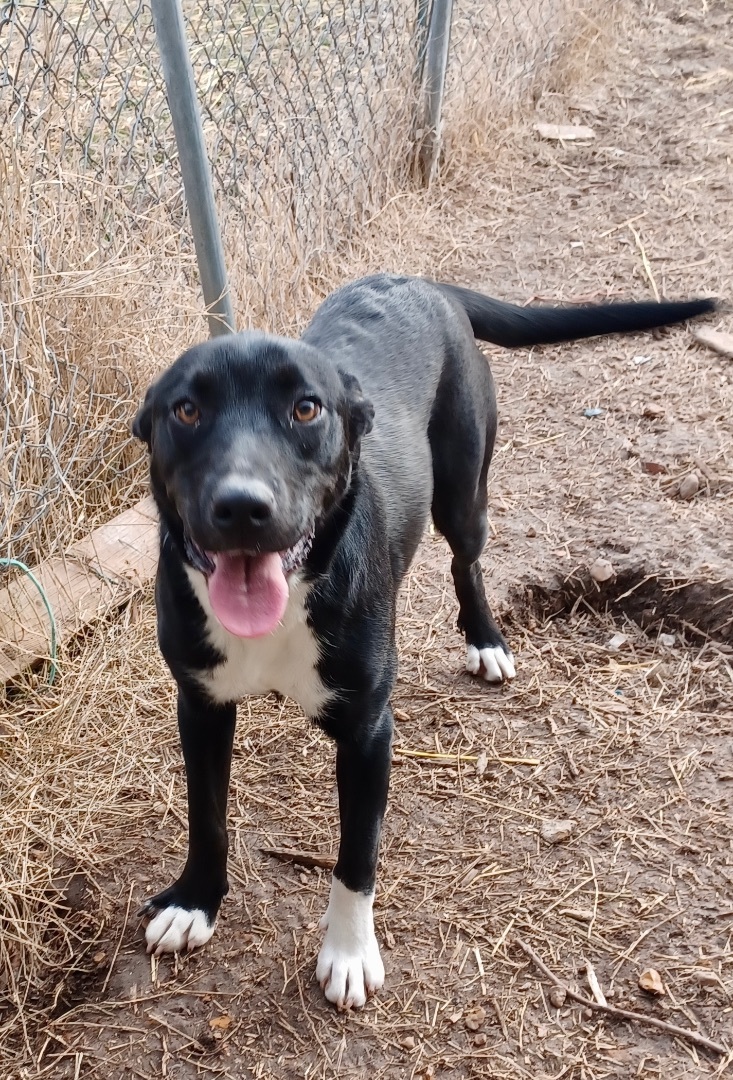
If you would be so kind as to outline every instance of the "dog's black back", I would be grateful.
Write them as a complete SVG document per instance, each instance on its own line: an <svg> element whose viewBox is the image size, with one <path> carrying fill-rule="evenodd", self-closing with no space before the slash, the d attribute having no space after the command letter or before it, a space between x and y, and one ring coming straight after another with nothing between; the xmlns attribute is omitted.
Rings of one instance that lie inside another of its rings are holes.
<svg viewBox="0 0 733 1080"><path fill-rule="evenodd" d="M408 566L424 530L431 503L432 483L432 457L428 433L447 356L462 331L465 340L467 320L463 316L463 326L457 326L461 317L450 303L422 281L381 275L339 290L325 301L302 337L356 377L366 398L377 403L372 431L362 442L359 471L368 473L375 494L383 506L397 580ZM470 381L473 373L469 367L464 374Z"/></svg>

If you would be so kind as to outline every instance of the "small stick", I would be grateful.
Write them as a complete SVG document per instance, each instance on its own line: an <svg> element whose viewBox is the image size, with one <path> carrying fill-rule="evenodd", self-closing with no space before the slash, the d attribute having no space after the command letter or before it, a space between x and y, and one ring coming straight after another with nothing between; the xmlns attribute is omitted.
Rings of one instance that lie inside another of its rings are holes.
<svg viewBox="0 0 733 1080"><path fill-rule="evenodd" d="M644 247L639 234L630 224L628 230L633 234L636 244L641 256L643 267L652 289L657 302L660 302L660 295L654 278L652 269Z"/></svg>
<svg viewBox="0 0 733 1080"><path fill-rule="evenodd" d="M646 215L647 211L644 211L611 228L600 234L599 239L604 239L611 235L614 232L627 227L639 220Z"/></svg>
<svg viewBox="0 0 733 1080"><path fill-rule="evenodd" d="M133 891L133 884L131 883L128 897L126 910L121 933L105 979L102 988L102 994L106 991L115 964L120 950L128 922Z"/></svg>
<svg viewBox="0 0 733 1080"><path fill-rule="evenodd" d="M203 1046L199 1039L172 1025L164 1018L150 1011L147 1015L151 1020L164 1028L169 1032L179 1036L186 1040L184 1044L177 1049L176 1053L180 1053L191 1045L198 1050L202 1050Z"/></svg>
<svg viewBox="0 0 733 1080"><path fill-rule="evenodd" d="M480 951L478 947L474 947L473 951L475 955L481 982L481 990L484 997L486 996L485 972Z"/></svg>
<svg viewBox="0 0 733 1080"><path fill-rule="evenodd" d="M499 1022L504 1039L508 1042L509 1041L509 1037L504 1016L496 997L490 996L488 1000L492 1006Z"/></svg>
<svg viewBox="0 0 733 1080"><path fill-rule="evenodd" d="M590 961L586 959L585 963L588 982L595 1000L599 1004L603 1006L607 1006L607 1001L600 986L596 973Z"/></svg>
<svg viewBox="0 0 733 1080"><path fill-rule="evenodd" d="M268 855L284 862L288 862L310 868L318 867L323 869L332 870L336 861L332 856L282 849L260 848L261 853Z"/></svg>
<svg viewBox="0 0 733 1080"><path fill-rule="evenodd" d="M434 761L437 764L455 764L459 762L474 762L478 761L478 755L443 753L403 749L398 747L393 750L396 755L417 758L422 758ZM497 757L488 759L489 762L510 765L517 765L540 766L541 760L534 758Z"/></svg>
<svg viewBox="0 0 733 1080"><path fill-rule="evenodd" d="M587 1008L620 1018L646 1024L688 1040L707 1049L724 1056L728 1055L731 1051L725 1047L696 1032L653 1017L608 1005L603 1005L571 989L548 968L531 947L520 938L515 937L516 943L542 973L556 986L564 990L568 997L578 1002Z"/></svg>

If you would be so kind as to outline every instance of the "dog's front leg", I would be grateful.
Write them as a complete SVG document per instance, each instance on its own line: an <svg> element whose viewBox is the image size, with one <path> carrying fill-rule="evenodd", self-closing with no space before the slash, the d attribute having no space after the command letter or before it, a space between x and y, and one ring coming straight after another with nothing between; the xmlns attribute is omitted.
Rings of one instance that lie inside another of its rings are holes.
<svg viewBox="0 0 733 1080"><path fill-rule="evenodd" d="M368 994L379 989L384 983L384 970L374 930L373 907L380 833L387 800L392 750L393 718L391 707L387 703L373 720L360 722L351 716L350 728L344 725L337 749L337 777L341 831L338 859L334 869L328 908L321 922L326 934L318 958L316 974L327 999L341 1009L363 1006Z"/></svg>
<svg viewBox="0 0 733 1080"><path fill-rule="evenodd" d="M158 955L165 952L178 952L205 944L213 934L221 901L228 890L226 871L228 845L226 810L236 712L235 704L222 706L211 703L200 694L178 686L178 723L186 770L188 799L189 843L186 864L178 880L167 889L146 902L140 913L150 920L146 929L147 950Z"/></svg>

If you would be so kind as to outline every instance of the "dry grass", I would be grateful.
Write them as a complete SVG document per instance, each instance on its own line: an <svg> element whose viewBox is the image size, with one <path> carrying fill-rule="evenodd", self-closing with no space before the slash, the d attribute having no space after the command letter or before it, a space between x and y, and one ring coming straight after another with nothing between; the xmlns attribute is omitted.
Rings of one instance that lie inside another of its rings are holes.
<svg viewBox="0 0 733 1080"><path fill-rule="evenodd" d="M557 96L559 110L568 109L565 95L582 94L597 72L603 70L619 36L629 24L630 12L626 1L609 5L586 0L540 0L522 7L509 0L502 0L487 9L485 5L459 4L453 24L452 45L457 59L449 72L446 102L446 166L463 171L476 147L490 147L494 155L512 141L512 131L523 124L528 114L541 98L546 102Z"/></svg>
<svg viewBox="0 0 733 1080"><path fill-rule="evenodd" d="M24 148L6 147L0 166L4 182L3 208L0 212L0 242L4 251L2 353L5 393L0 481L4 554L33 561L46 553L55 553L135 497L141 490L141 454L129 444L129 423L145 383L159 365L163 344L157 300L167 308L165 354L172 355L192 337L197 317L195 292L182 279L193 271L191 255L165 251L171 225L164 212L149 211L143 223L130 214L112 189L82 174L39 179ZM101 238L111 235L120 238L114 249Z"/></svg>
<svg viewBox="0 0 733 1080"><path fill-rule="evenodd" d="M175 160L176 154L148 12L119 11L119 23L107 22L96 6L81 0L65 8L19 9L0 44L0 66L8 68L25 104L22 111L8 89L0 100L9 136L0 143L0 247L2 254L0 352L5 384L5 412L0 429L0 523L5 555L32 561L60 550L137 497L144 486L144 461L129 439L129 421L150 378L205 331L195 261ZM335 49L324 37L316 9L305 13L295 4L272 8L274 21L259 10L196 5L190 25L194 61L205 106L204 125L215 170L227 258L239 325L278 323L278 329L294 331L339 276L333 255L353 230L403 187L408 169L411 90L402 52L410 36L399 14L374 31L366 26L375 4L362 0L362 24ZM235 34L234 18L261 19L256 32ZM375 54L353 68L367 40ZM45 78L40 56L54 72L54 79ZM379 79L373 70L383 47Z"/></svg>
<svg viewBox="0 0 733 1080"><path fill-rule="evenodd" d="M197 277L176 174L164 158L174 153L157 64L141 18L120 25L112 66L97 55L103 25L93 7L79 1L67 10L65 21L51 10L33 14L33 40L43 40L43 55L60 77L51 94L17 32L0 53L21 87L28 82L30 119L20 138L0 144L2 283L0 348L6 392L0 456L1 530L6 555L31 561L62 549L137 497L144 479L140 451L128 441L128 421L149 377L204 331ZM193 53L207 107L205 125L217 176L227 256L240 326L267 324L284 331L295 331L332 286L353 272L353 243L394 199L399 202L401 228L409 227L403 200L414 160L412 67L404 12L398 4L372 47L382 51L378 84L362 78L341 83L336 57L325 37L309 57L296 30L303 17L286 7L273 25L260 13L258 58L232 82L230 30L205 6L196 8L191 32L206 43L208 33L221 33L217 68L200 46ZM567 0L540 0L523 11L501 4L491 18L470 2L457 6L454 57L446 107L446 167L463 170L465 148L487 138L495 151L530 101L596 63L602 8ZM62 79L74 75L77 39L94 45L73 95ZM370 263L391 265L396 251L388 239L368 254ZM361 62L357 38L340 59L346 72ZM155 139L141 134L137 100L145 100L145 117L155 126ZM246 53L254 46L245 33L237 46ZM432 204L416 200L418 218ZM131 84L126 70L139 57ZM129 107L118 107L124 85Z"/></svg>
<svg viewBox="0 0 733 1080"><path fill-rule="evenodd" d="M149 595L75 645L51 689L32 676L8 694L0 720L3 840L0 861L0 1042L7 1076L179 1075L342 1076L411 1076L572 1077L713 1075L718 1063L677 1041L550 1006L546 989L516 944L518 934L562 977L584 987L584 961L591 960L607 996L723 1040L729 1037L731 980L730 771L733 766L730 650L677 623L671 650L616 605L575 586L598 551L666 582L708 582L708 604L729 592L732 381L728 369L676 335L493 358L504 422L492 488L491 581L521 665L517 685L497 693L464 678L443 542L428 537L403 592L399 733L378 900L378 936L387 943L388 988L360 1017L337 1017L321 1003L312 975L327 876L321 870L275 863L259 849L273 847L333 854L338 836L331 749L288 702L254 701L241 706L232 794L232 890L216 940L202 955L153 965L141 952L134 911L140 900L177 871L185 845L185 807L171 683L157 654ZM450 140L462 121L448 112L449 158L430 193L399 189L397 152L358 232L299 249L291 211L277 194L262 211L284 244L254 251L264 271L253 291L241 240L242 217L225 215L226 240L240 320L296 331L321 295L340 280L383 267L473 282L500 296L582 298L649 292L649 280L627 220L632 219L661 292L732 294L730 223L724 201L727 99L715 85L705 95L644 73L642 103L628 109L641 80L634 56L685 47L699 34L725 39L724 27L670 22L659 14L624 42L631 53L608 83L582 88L602 132L596 149L547 147L530 134L531 121L564 115L585 69L582 27L572 65L554 66L512 115L494 142ZM138 453L124 438L137 399L150 374L203 331L192 257L163 207L140 216L86 176L35 180L23 151L4 149L8 197L0 212L1 246L13 276L3 276L10 442L0 464L17 502L10 524L32 555L60 547L137 496L144 486ZM702 465L712 477L694 504L684 505L640 467L646 458L662 461L672 477ZM578 823L570 841L550 847L539 836L543 820L567 817ZM668 994L658 1003L637 991L637 974L649 964L661 970ZM52 408L58 424L44 470L22 446L43 442ZM51 496L50 513L20 534L40 490ZM582 420L587 405L607 408L600 423ZM37 269L39 222L43 223L45 270ZM607 646L619 630L628 638L619 654ZM662 418L644 417L649 400L662 404Z"/></svg>

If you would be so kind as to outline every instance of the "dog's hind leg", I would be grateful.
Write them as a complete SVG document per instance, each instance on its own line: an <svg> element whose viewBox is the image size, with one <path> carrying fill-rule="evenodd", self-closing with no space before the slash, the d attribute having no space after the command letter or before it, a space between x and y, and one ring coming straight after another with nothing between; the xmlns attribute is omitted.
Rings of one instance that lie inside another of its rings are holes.
<svg viewBox="0 0 733 1080"><path fill-rule="evenodd" d="M488 682L498 682L515 677L515 668L512 654L494 618L487 600L480 560L486 537L486 503L484 490L484 499L478 498L471 509L466 507L461 521L460 506L449 523L440 515L434 515L436 526L446 538L453 553L451 569L459 605L458 628L464 633L467 645L466 666L470 673L481 676Z"/></svg>
<svg viewBox="0 0 733 1080"><path fill-rule="evenodd" d="M466 666L468 671L490 682L498 682L515 677L513 656L494 618L487 600L480 560L487 537L487 477L496 434L496 409L492 378L485 359L476 349L476 354L458 367L458 378L447 380L441 391L429 433L433 459L434 488L432 510L434 524L447 541L453 553L451 569L459 605L458 627L465 635L467 646Z"/></svg>
<svg viewBox="0 0 733 1080"><path fill-rule="evenodd" d="M467 644L466 667L471 674L480 675L488 682L498 682L515 678L514 658L495 621L486 598L480 563L478 559L471 562L462 554L455 554L454 548L454 556L451 568L459 604L458 628L464 632Z"/></svg>

